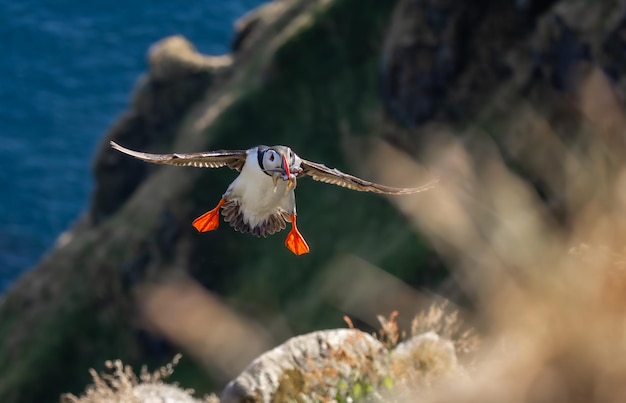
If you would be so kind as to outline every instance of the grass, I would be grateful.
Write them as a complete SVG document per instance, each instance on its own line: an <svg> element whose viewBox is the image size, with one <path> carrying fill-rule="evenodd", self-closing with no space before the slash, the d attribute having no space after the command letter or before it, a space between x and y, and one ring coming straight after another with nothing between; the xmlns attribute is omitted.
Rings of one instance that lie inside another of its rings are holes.
<svg viewBox="0 0 626 403"><path fill-rule="evenodd" d="M194 391L189 389L182 389L174 384L166 384L165 382L174 372L174 367L179 363L181 356L177 354L171 362L152 372L148 372L147 367L143 366L138 376L129 365L125 365L119 360L105 362L106 372L99 373L92 369L88 370L94 382L87 386L80 397L73 394L64 394L61 399L61 403L101 403L108 402L131 403L139 403L144 401L157 399L161 401L192 402L201 402L193 398ZM220 400L214 395L206 395L202 401L208 403L216 403Z"/></svg>

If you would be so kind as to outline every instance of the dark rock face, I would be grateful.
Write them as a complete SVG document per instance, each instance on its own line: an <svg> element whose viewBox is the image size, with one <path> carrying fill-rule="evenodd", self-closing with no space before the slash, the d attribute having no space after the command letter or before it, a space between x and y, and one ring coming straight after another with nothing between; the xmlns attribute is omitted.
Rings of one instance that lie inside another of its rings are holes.
<svg viewBox="0 0 626 403"><path fill-rule="evenodd" d="M563 219L558 194L547 190L527 158L520 158L518 144L529 140L526 133L519 133L520 138L512 139L510 127L498 127L513 117L506 112L512 105L527 102L537 107L537 115L546 120L556 135L569 144L581 144L587 141L579 129L590 105L580 103L582 87L588 78L601 71L612 83L613 103L626 98L626 92L623 50L624 4L617 1L609 1L592 5L572 2L487 2L457 3L434 1L401 1L397 4L386 39L381 64L382 98L390 120L409 131L402 133L391 133L386 137L394 143L418 152L420 140L429 124L440 124L446 127L465 127L473 125L480 114L479 124L497 145L511 167L531 181L559 219ZM608 136L614 141L621 136L613 132Z"/></svg>
<svg viewBox="0 0 626 403"><path fill-rule="evenodd" d="M591 57L589 45L581 41L576 32L571 28L557 15L552 18L548 22L551 33L550 37L547 41L547 47L544 53L536 59L537 67L542 66L547 66L550 70L550 82L554 88L560 91L564 91L573 88L573 81L577 78L576 71L578 66L586 61L590 61Z"/></svg>
<svg viewBox="0 0 626 403"><path fill-rule="evenodd" d="M381 81L383 97L386 106L390 113L403 124L411 126L424 122L434 115L441 101L445 96L447 87L461 68L461 38L458 32L458 24L459 12L455 13L449 6L427 2L402 1L397 6L391 26L381 64Z"/></svg>
<svg viewBox="0 0 626 403"><path fill-rule="evenodd" d="M480 1L473 2L441 1L413 1L405 0L398 3L392 20L382 56L381 67L382 96L388 112L401 124L407 127L419 125L437 116L441 118L467 118L466 110L478 100L483 92L491 89L510 74L510 69L503 57L507 49L515 45L525 34L526 28L519 20L519 13L511 2L498 2Z"/></svg>
<svg viewBox="0 0 626 403"><path fill-rule="evenodd" d="M397 122L406 127L415 127L432 120L466 122L490 94L502 84L524 78L519 89L526 95L533 85L547 85L558 91L572 91L581 79L582 67L592 64L600 66L615 82L619 82L624 73L623 41L624 11L616 2L608 2L602 6L590 7L553 1L494 2L480 1L471 3L448 1L413 1L405 0L398 3L390 26L381 60L381 81L383 101L388 112Z"/></svg>
<svg viewBox="0 0 626 403"><path fill-rule="evenodd" d="M602 44L602 48L606 55L606 61L604 65L605 70L610 77L615 81L625 74L626 70L626 15L622 15L618 23L613 30L611 30Z"/></svg>

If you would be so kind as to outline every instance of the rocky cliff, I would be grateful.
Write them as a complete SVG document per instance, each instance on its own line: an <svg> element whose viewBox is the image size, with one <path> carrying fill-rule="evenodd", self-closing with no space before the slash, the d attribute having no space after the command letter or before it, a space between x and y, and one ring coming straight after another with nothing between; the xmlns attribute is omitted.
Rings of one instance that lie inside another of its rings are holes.
<svg viewBox="0 0 626 403"><path fill-rule="evenodd" d="M0 353L0 401L9 402L53 401L63 392L79 392L88 381L87 369L115 357L131 363L167 361L180 349L194 357L176 371L184 385L202 392L213 391L241 371L252 359L279 341L307 331L340 325L343 312L350 309L366 328L376 314L402 308L409 316L419 308L420 297L402 297L407 284L432 289L479 307L481 299L468 284L458 287L438 256L447 253L446 266L461 264L454 241L460 230L436 231L422 220L420 228L430 234L425 242L403 202L302 180L298 187L299 225L313 252L297 258L283 247L283 235L260 239L236 233L224 224L214 233L198 234L189 223L216 203L235 172L150 166L109 149L108 140L149 152L185 152L286 143L306 158L393 185L418 185L429 175L376 162L388 146L403 150L394 160L428 161L428 146L441 138L461 138L471 156L498 154L514 173L527 181L543 207L543 217L565 227L572 224L571 206L564 202L574 165L558 163L563 147L586 152L590 123L599 126L606 154L595 154L606 171L623 156L621 100L624 94L624 11L621 2L519 1L486 1L276 0L242 18L237 25L232 54L221 57L199 55L183 37L166 38L148 52L148 71L135 88L129 108L105 137L94 163L95 192L88 211L76 226L60 237L57 246L34 268L15 283L0 302L0 337L5 347ZM496 228L488 211L480 209L480 235ZM473 183L476 178L445 177L444 181ZM579 190L579 206L594 195Z"/></svg>

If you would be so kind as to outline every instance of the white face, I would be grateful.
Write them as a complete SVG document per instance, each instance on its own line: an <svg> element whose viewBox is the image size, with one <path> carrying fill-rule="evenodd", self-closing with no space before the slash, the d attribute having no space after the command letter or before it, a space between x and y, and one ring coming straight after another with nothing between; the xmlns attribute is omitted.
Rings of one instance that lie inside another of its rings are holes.
<svg viewBox="0 0 626 403"><path fill-rule="evenodd" d="M289 147L281 146L267 149L264 153L263 158L263 166L265 170L273 175L281 178L285 180L288 180L295 177L300 171L301 160ZM284 165L288 165L288 168ZM289 171L289 177L287 174Z"/></svg>
<svg viewBox="0 0 626 403"><path fill-rule="evenodd" d="M282 164L283 166L282 156L278 152L273 149L267 149L264 154L263 159L263 166L267 171L272 172L278 172L278 171L282 172Z"/></svg>

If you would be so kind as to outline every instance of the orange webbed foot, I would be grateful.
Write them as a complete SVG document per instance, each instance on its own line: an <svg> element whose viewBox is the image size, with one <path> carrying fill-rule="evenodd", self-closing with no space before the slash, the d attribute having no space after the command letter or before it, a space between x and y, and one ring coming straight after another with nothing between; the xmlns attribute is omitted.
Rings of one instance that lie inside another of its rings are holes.
<svg viewBox="0 0 626 403"><path fill-rule="evenodd" d="M293 213L291 216L292 227L286 238L285 243L286 247L295 254L299 256L300 255L308 253L310 249L307 243L304 239L300 233L297 228L296 221L296 217Z"/></svg>
<svg viewBox="0 0 626 403"><path fill-rule="evenodd" d="M226 202L222 197L217 206L213 209L203 214L194 220L192 224L199 232L205 232L214 230L219 227L219 215L221 206Z"/></svg>

